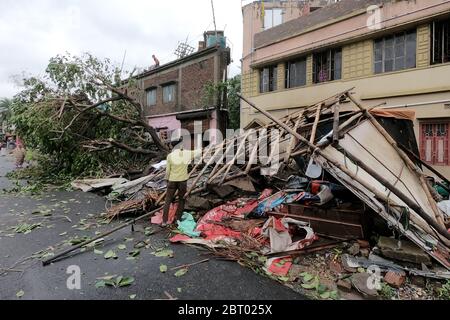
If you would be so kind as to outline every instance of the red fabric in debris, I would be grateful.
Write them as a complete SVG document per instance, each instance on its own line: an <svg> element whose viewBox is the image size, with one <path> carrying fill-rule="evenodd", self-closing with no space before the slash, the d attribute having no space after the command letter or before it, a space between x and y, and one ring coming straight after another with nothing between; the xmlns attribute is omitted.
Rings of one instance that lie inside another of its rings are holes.
<svg viewBox="0 0 450 320"><path fill-rule="evenodd" d="M178 234L176 235L170 239L170 242L173 243L177 243L190 240L191 238L189 236L181 234Z"/></svg>
<svg viewBox="0 0 450 320"><path fill-rule="evenodd" d="M312 181L311 184L311 193L315 195L319 194L321 191L321 189L322 185L330 183L326 181L320 181L316 180L318 181Z"/></svg>
<svg viewBox="0 0 450 320"><path fill-rule="evenodd" d="M274 219L274 226L273 226L276 231L279 232L289 231L283 224L281 219Z"/></svg>
<svg viewBox="0 0 450 320"><path fill-rule="evenodd" d="M268 271L272 273L273 274L280 276L287 276L292 266L292 258L281 258L274 260L268 269ZM280 267L280 262L284 261L284 262Z"/></svg>
<svg viewBox="0 0 450 320"><path fill-rule="evenodd" d="M235 216L238 217L242 217L252 212L258 205L260 201L271 195L273 191L269 189L265 189L258 199L238 199L227 203L211 210L207 213L204 216L198 223L196 230L202 233L206 240L218 240L225 237L234 238L240 238L241 233L233 230L229 228L212 223L210 222L221 222L225 219Z"/></svg>
<svg viewBox="0 0 450 320"><path fill-rule="evenodd" d="M172 204L169 210L169 219L168 223L171 224L174 222L176 213L178 206L177 202L176 204ZM156 225L160 225L162 224L163 214L163 210L162 210L157 213L151 219L151 223Z"/></svg>

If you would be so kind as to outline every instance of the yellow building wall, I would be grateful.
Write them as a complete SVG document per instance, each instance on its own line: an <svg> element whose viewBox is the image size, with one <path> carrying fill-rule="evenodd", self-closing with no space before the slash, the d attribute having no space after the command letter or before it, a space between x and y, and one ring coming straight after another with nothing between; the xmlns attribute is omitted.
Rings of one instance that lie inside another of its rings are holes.
<svg viewBox="0 0 450 320"><path fill-rule="evenodd" d="M313 84L313 55L311 54L307 56L306 67L307 72L306 85L308 86Z"/></svg>
<svg viewBox="0 0 450 320"><path fill-rule="evenodd" d="M431 40L430 27L427 23L427 25L419 26L417 30L417 67L426 67L430 65Z"/></svg>
<svg viewBox="0 0 450 320"><path fill-rule="evenodd" d="M348 45L343 47L342 52L342 79L348 79L369 76L373 74L373 64L374 56L373 40L367 40Z"/></svg>
<svg viewBox="0 0 450 320"><path fill-rule="evenodd" d="M259 94L259 71L257 70L253 70L253 69L249 72L243 73L241 79L241 93L242 93L244 97L253 97Z"/></svg>
<svg viewBox="0 0 450 320"><path fill-rule="evenodd" d="M278 73L277 86L277 90L281 90L285 89L285 80L286 72L285 63L280 63L278 64L278 68L277 75Z"/></svg>

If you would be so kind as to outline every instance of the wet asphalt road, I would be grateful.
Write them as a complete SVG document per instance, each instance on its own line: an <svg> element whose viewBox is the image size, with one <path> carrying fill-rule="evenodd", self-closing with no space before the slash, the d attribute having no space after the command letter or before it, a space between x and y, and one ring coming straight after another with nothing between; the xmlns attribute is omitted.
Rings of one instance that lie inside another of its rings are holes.
<svg viewBox="0 0 450 320"><path fill-rule="evenodd" d="M44 268L38 259L32 259L14 267L14 271L0 276L0 300L20 299L26 300L128 300L135 295L135 300L168 299L166 292L173 297L182 300L282 300L303 299L302 296L276 282L258 275L251 270L241 267L236 263L214 260L190 268L187 274L176 278L170 268L206 259L206 252L184 245L170 245L167 240L167 232L154 227L158 233L151 236L145 236L145 228L150 227L149 221L137 226L134 233L128 228L122 230L105 239L104 243L95 248L104 254L95 254L92 249L74 255ZM87 236L92 237L97 233L110 229L114 226L99 223L99 215L105 211L105 200L97 195L78 192L67 192L55 191L36 196L9 194L0 194L0 268L9 268L19 261L44 249L52 249L61 250L63 242L77 237ZM136 280L131 286L120 288L95 288L98 278L111 275L132 277ZM9 157L0 157L0 189L9 188L14 184L4 176L13 169L13 159ZM81 272L81 290L71 290L67 288L67 281L70 276L66 272L69 266L78 266ZM33 224L40 223L40 228L33 229L29 234L16 233L12 228L23 223ZM134 246L143 240L147 240L147 248L141 248L139 256L134 260L127 259ZM152 254L155 250L166 247L174 252L174 258L157 257ZM106 260L103 255L112 249L119 258ZM169 271L165 274L160 272L160 265L167 265ZM21 299L16 296L19 291L24 291Z"/></svg>

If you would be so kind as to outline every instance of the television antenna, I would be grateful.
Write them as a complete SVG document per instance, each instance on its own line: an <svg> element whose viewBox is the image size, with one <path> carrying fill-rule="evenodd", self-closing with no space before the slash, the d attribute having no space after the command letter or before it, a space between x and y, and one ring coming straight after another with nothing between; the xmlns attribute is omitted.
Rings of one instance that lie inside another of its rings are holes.
<svg viewBox="0 0 450 320"><path fill-rule="evenodd" d="M185 40L187 41L178 44L178 46L174 53L178 58L179 59L183 58L191 54L195 51L195 48L191 46L187 43L188 41L188 39Z"/></svg>

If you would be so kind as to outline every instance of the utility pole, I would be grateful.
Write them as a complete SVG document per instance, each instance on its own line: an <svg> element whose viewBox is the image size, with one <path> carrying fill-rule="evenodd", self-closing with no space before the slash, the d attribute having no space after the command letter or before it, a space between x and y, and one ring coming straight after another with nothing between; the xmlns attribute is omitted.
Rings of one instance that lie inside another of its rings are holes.
<svg viewBox="0 0 450 320"><path fill-rule="evenodd" d="M213 20L215 31L216 41L218 41L217 27L216 23L215 12L214 4L214 0L211 0L212 11L213 15Z"/></svg>

